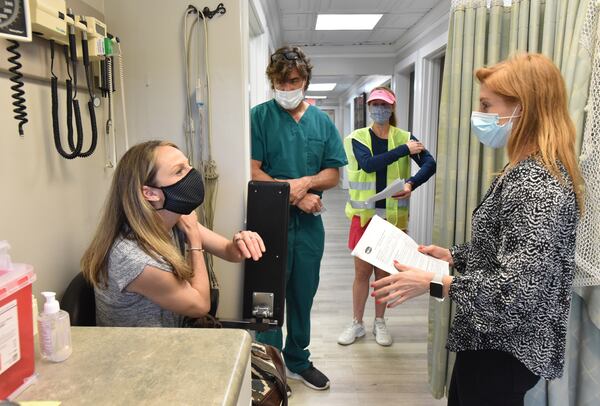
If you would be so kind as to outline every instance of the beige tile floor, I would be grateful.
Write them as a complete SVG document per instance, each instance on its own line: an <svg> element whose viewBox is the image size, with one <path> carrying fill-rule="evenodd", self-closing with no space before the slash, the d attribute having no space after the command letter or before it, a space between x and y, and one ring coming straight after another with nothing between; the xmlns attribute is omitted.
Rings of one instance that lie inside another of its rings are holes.
<svg viewBox="0 0 600 406"><path fill-rule="evenodd" d="M394 345L384 348L375 343L372 331L374 312L373 300L368 300L365 316L366 337L349 346L337 345L337 337L352 318L351 291L354 272L352 258L347 247L349 222L343 213L347 192L336 188L325 193L324 202L327 210L323 215L326 232L325 252L321 270L320 286L314 304L312 313L311 358L315 365L331 379L330 390L319 392L308 388L298 381L289 380L293 393L289 403L291 406L310 405L328 406L381 405L435 406L447 404L445 399L435 400L429 392L427 381L427 312L428 298L421 297L394 309L388 309L386 316L387 324L394 338Z"/></svg>

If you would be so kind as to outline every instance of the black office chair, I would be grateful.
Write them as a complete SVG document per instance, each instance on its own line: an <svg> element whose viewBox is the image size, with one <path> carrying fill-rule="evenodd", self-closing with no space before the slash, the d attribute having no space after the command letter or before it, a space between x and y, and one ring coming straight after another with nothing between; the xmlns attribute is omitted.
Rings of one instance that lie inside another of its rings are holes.
<svg viewBox="0 0 600 406"><path fill-rule="evenodd" d="M95 303L95 299L93 286L88 283L80 271L71 281L64 294L61 301L61 308L69 313L70 317L71 326L96 326Z"/></svg>

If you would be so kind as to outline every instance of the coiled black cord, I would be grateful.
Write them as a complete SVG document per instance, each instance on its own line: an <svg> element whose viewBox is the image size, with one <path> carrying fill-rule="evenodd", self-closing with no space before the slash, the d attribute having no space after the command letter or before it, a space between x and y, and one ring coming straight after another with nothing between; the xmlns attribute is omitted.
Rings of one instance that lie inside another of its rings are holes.
<svg viewBox="0 0 600 406"><path fill-rule="evenodd" d="M83 143L82 136L78 132L77 145L73 145L73 128L72 124L73 108L73 92L71 76L68 67L68 53L65 46L65 56L67 60L67 70L69 78L66 81L67 107L67 122L68 138L71 151L70 153L64 150L61 142L60 133L58 109L58 77L53 73L54 61L54 41L50 41L51 57L51 91L52 121L55 147L58 153L65 159L73 159L79 156Z"/></svg>
<svg viewBox="0 0 600 406"><path fill-rule="evenodd" d="M67 120L68 136L70 140L72 140L73 134L72 115L73 117L73 106L72 102L73 94L73 87L72 85L73 79L70 72L69 57L69 47L64 44L63 48L66 64L67 75L69 79L66 80L67 102Z"/></svg>
<svg viewBox="0 0 600 406"><path fill-rule="evenodd" d="M94 100L93 87L92 83L87 36L84 35L81 42L84 67L87 88L90 99L88 103L88 111L90 116L90 120L92 135L91 145L87 151L80 153L79 157L87 157L93 154L96 148L97 144L98 135L96 118L95 109L93 101ZM77 121L80 125L81 120Z"/></svg>
<svg viewBox="0 0 600 406"><path fill-rule="evenodd" d="M28 122L25 102L27 101L23 96L26 94L22 88L24 84L22 80L23 75L20 71L22 65L19 61L21 55L17 50L19 47L19 42L12 40L7 40L11 45L7 46L7 51L14 55L8 58L8 60L13 66L8 69L13 75L9 80L15 84L10 88L14 92L11 97L15 100L12 104L16 107L12 110L15 113L14 118L19 122L18 127L20 136L24 136L23 126Z"/></svg>
<svg viewBox="0 0 600 406"><path fill-rule="evenodd" d="M98 135L96 117L95 113L95 109L92 99L88 103L88 109L90 117L90 121L92 133L92 137L91 144L88 150L85 152L80 153L79 157L83 158L92 155L96 148L97 144ZM81 124L81 119L76 123ZM79 132L79 127L78 130Z"/></svg>
<svg viewBox="0 0 600 406"><path fill-rule="evenodd" d="M79 101L77 98L77 65L75 39L74 35L70 35L70 46L65 46L64 50L67 67L67 74L69 78L66 82L67 106L67 141L71 152L67 152L63 147L60 136L60 132L58 110L58 77L53 73L54 59L54 41L51 41L51 72L52 118L54 137L54 141L57 152L65 159L73 159L79 157L83 158L92 155L96 148L98 138L96 116L92 98L88 103L88 109L90 116L92 135L91 145L87 151L82 152L83 142L83 128ZM86 58L85 71L88 89L91 99L93 94L91 88L90 72L89 58ZM77 137L75 141L72 120L75 115L75 122ZM87 55L87 43L84 49L84 55Z"/></svg>
<svg viewBox="0 0 600 406"><path fill-rule="evenodd" d="M80 141L83 142L83 133L81 121L81 116L79 102L77 98L78 94L77 54L75 29L71 27L68 35L69 43L67 61L67 70L69 66L69 56L71 61L72 77L69 78L72 80L72 104L75 111L75 119L77 131L77 145L79 145ZM69 146L72 151L76 149L72 135L68 140ZM74 20L74 15L70 15Z"/></svg>

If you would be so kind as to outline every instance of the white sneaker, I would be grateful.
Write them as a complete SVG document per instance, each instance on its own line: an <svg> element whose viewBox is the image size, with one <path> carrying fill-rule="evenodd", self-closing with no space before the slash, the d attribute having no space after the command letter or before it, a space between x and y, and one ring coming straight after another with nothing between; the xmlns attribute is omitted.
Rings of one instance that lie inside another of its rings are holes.
<svg viewBox="0 0 600 406"><path fill-rule="evenodd" d="M349 345L353 343L358 338L365 336L366 332L363 324L359 323L355 320L342 332L342 334L338 338L338 344L345 345Z"/></svg>
<svg viewBox="0 0 600 406"><path fill-rule="evenodd" d="M375 335L375 339L378 344L382 346L389 346L393 343L392 337L388 330L384 318L375 318L375 321L373 329L373 334Z"/></svg>

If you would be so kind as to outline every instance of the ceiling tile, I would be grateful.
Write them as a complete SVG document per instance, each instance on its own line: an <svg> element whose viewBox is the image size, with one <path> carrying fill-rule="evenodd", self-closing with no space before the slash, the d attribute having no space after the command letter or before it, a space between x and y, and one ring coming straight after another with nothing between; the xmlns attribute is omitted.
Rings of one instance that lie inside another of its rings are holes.
<svg viewBox="0 0 600 406"><path fill-rule="evenodd" d="M411 7L410 5L415 1L413 0L381 0L378 10L383 10L387 13L393 13L410 11ZM440 1L436 0L434 1Z"/></svg>
<svg viewBox="0 0 600 406"><path fill-rule="evenodd" d="M374 43L381 43L390 44L395 42L407 31L404 29L378 29L373 32L368 39L369 42Z"/></svg>
<svg viewBox="0 0 600 406"><path fill-rule="evenodd" d="M430 10L438 4L442 2L447 2L449 10L451 5L451 0L410 0L411 1L406 1L408 9L418 11L423 11Z"/></svg>
<svg viewBox="0 0 600 406"><path fill-rule="evenodd" d="M322 1L316 0L305 0L301 1L293 0L277 0L280 10L282 14L287 13L310 12L317 12L321 6ZM266 0L269 1L274 1L272 0Z"/></svg>
<svg viewBox="0 0 600 406"><path fill-rule="evenodd" d="M323 3L330 5L326 9L322 9L321 12L332 13L380 13L375 10L380 10L380 6L381 0L372 0L368 1L356 0L331 0Z"/></svg>
<svg viewBox="0 0 600 406"><path fill-rule="evenodd" d="M394 13L384 14L379 22L375 28L378 29L408 29L416 23L422 18L423 14L414 12L403 12L401 13Z"/></svg>
<svg viewBox="0 0 600 406"><path fill-rule="evenodd" d="M298 30L302 29L305 30L313 30L315 23L315 18L313 14L307 14L289 13L282 16L281 21L282 28L286 31L291 30Z"/></svg>
<svg viewBox="0 0 600 406"><path fill-rule="evenodd" d="M314 42L313 35L313 31L297 30L291 31L285 31L283 35L284 35L284 42L287 44L308 44Z"/></svg>

